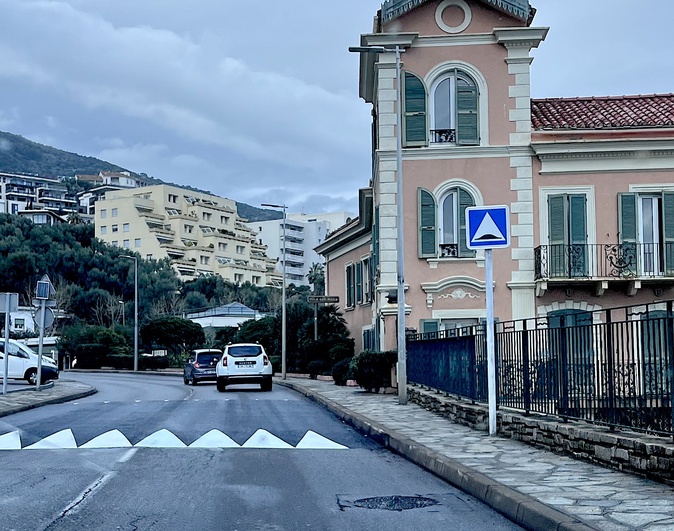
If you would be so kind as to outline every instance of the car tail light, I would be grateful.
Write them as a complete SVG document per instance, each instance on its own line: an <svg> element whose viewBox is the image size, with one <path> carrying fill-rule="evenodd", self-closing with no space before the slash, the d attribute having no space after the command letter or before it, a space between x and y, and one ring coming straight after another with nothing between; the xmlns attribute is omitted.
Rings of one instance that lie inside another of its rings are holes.
<svg viewBox="0 0 674 531"><path fill-rule="evenodd" d="M227 356L223 356L222 361L222 363L223 367L227 367Z"/></svg>
<svg viewBox="0 0 674 531"><path fill-rule="evenodd" d="M266 354L265 356L264 354L263 359L264 366L267 366L269 364L269 360Z"/></svg>
<svg viewBox="0 0 674 531"><path fill-rule="evenodd" d="M200 368L200 364L197 362L195 362L193 366L195 367L193 368Z"/></svg>

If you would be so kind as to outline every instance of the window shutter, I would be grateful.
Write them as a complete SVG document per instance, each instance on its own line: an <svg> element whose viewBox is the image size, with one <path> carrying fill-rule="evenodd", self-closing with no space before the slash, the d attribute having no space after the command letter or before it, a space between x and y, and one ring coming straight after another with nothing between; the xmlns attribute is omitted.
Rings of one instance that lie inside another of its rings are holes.
<svg viewBox="0 0 674 531"><path fill-rule="evenodd" d="M568 195L569 203L569 227L570 261L571 275L575 277L582 276L587 276L588 272L587 247L586 201L585 194Z"/></svg>
<svg viewBox="0 0 674 531"><path fill-rule="evenodd" d="M456 130L457 145L479 145L478 112L478 91L474 82L457 75L456 82L456 106L457 121Z"/></svg>
<svg viewBox="0 0 674 531"><path fill-rule="evenodd" d="M426 92L422 80L415 75L405 71L404 76L404 105L403 110L404 132L402 140L404 146L408 147L423 146L427 145L426 102Z"/></svg>
<svg viewBox="0 0 674 531"><path fill-rule="evenodd" d="M372 270L371 278L371 282L374 288L375 281L377 281L376 276L377 269L379 268L379 205L374 210L374 215L372 231L372 249L371 272Z"/></svg>
<svg viewBox="0 0 674 531"><path fill-rule="evenodd" d="M663 192L662 197L663 224L664 248L664 256L665 274L668 276L674 275L674 193L670 192Z"/></svg>
<svg viewBox="0 0 674 531"><path fill-rule="evenodd" d="M619 205L619 222L620 240L622 244L630 243L635 245L637 241L637 195L633 193L618 193Z"/></svg>
<svg viewBox="0 0 674 531"><path fill-rule="evenodd" d="M475 206L474 200L471 194L464 189L458 187L458 207L459 229L458 233L459 243L459 257L474 257L476 253L474 250L468 249L467 245L466 224L466 208Z"/></svg>
<svg viewBox="0 0 674 531"><path fill-rule="evenodd" d="M356 284L355 288L356 294L356 303L361 304L363 301L363 263L359 261L356 265L355 274L356 272Z"/></svg>
<svg viewBox="0 0 674 531"><path fill-rule="evenodd" d="M435 200L432 194L426 190L419 188L418 191L418 254L419 258L437 257L436 232L436 205Z"/></svg>
<svg viewBox="0 0 674 531"><path fill-rule="evenodd" d="M566 245L568 240L567 233L567 229L566 194L552 195L548 197L548 223L549 231L548 238L549 242L548 261L549 275L553 278L557 278L563 276L567 270L566 263Z"/></svg>

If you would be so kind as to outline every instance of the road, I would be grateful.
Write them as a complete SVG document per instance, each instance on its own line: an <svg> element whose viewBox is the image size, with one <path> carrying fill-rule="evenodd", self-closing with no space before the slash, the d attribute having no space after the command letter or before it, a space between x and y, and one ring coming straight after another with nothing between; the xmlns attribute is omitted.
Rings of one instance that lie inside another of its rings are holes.
<svg viewBox="0 0 674 531"><path fill-rule="evenodd" d="M74 402L39 408L0 419L0 435L19 432L21 449L0 451L0 502L3 530L293 530L304 529L327 530L447 530L521 529L477 501L359 434L318 405L288 389L276 385L271 393L260 392L257 386L234 386L219 394L212 383L188 388L180 378L148 375L65 373L62 377L91 383L100 393Z"/></svg>

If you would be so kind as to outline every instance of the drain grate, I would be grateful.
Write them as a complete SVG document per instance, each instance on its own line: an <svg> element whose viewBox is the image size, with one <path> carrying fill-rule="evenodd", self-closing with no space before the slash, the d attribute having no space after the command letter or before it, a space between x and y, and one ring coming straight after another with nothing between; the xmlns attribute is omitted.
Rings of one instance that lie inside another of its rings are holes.
<svg viewBox="0 0 674 531"><path fill-rule="evenodd" d="M420 496L382 496L358 499L354 501L353 505L361 508L386 510L395 511L401 511L438 505L439 502L431 498Z"/></svg>

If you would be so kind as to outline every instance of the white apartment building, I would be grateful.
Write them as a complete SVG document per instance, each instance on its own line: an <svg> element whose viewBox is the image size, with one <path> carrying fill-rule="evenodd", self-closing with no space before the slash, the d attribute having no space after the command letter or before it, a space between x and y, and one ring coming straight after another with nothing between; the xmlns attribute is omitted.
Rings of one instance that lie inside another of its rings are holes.
<svg viewBox="0 0 674 531"><path fill-rule="evenodd" d="M257 286L276 285L280 276L274 271L275 261L267 257L264 245L258 242L254 233L237 215L236 203L232 200L168 185L156 185L133 189L110 190L95 203L95 235L107 244L137 252L146 259L170 259L173 267L182 280L190 280L200 276L219 275L230 282L241 284L248 282Z"/></svg>
<svg viewBox="0 0 674 531"><path fill-rule="evenodd" d="M313 249L324 241L328 234L345 223L354 216L346 211L322 214L311 214L295 213L287 215L286 224L286 276L287 282L297 285L309 285L307 276L313 263L324 264L324 258ZM257 234L258 243L267 247L267 255L278 259L277 271L282 273L283 269L282 251L283 247L283 219L250 223L246 224Z"/></svg>
<svg viewBox="0 0 674 531"><path fill-rule="evenodd" d="M78 208L77 200L68 194L66 186L55 178L8 172L0 172L0 212L10 214L16 214L24 210L42 210L60 213L77 212Z"/></svg>

